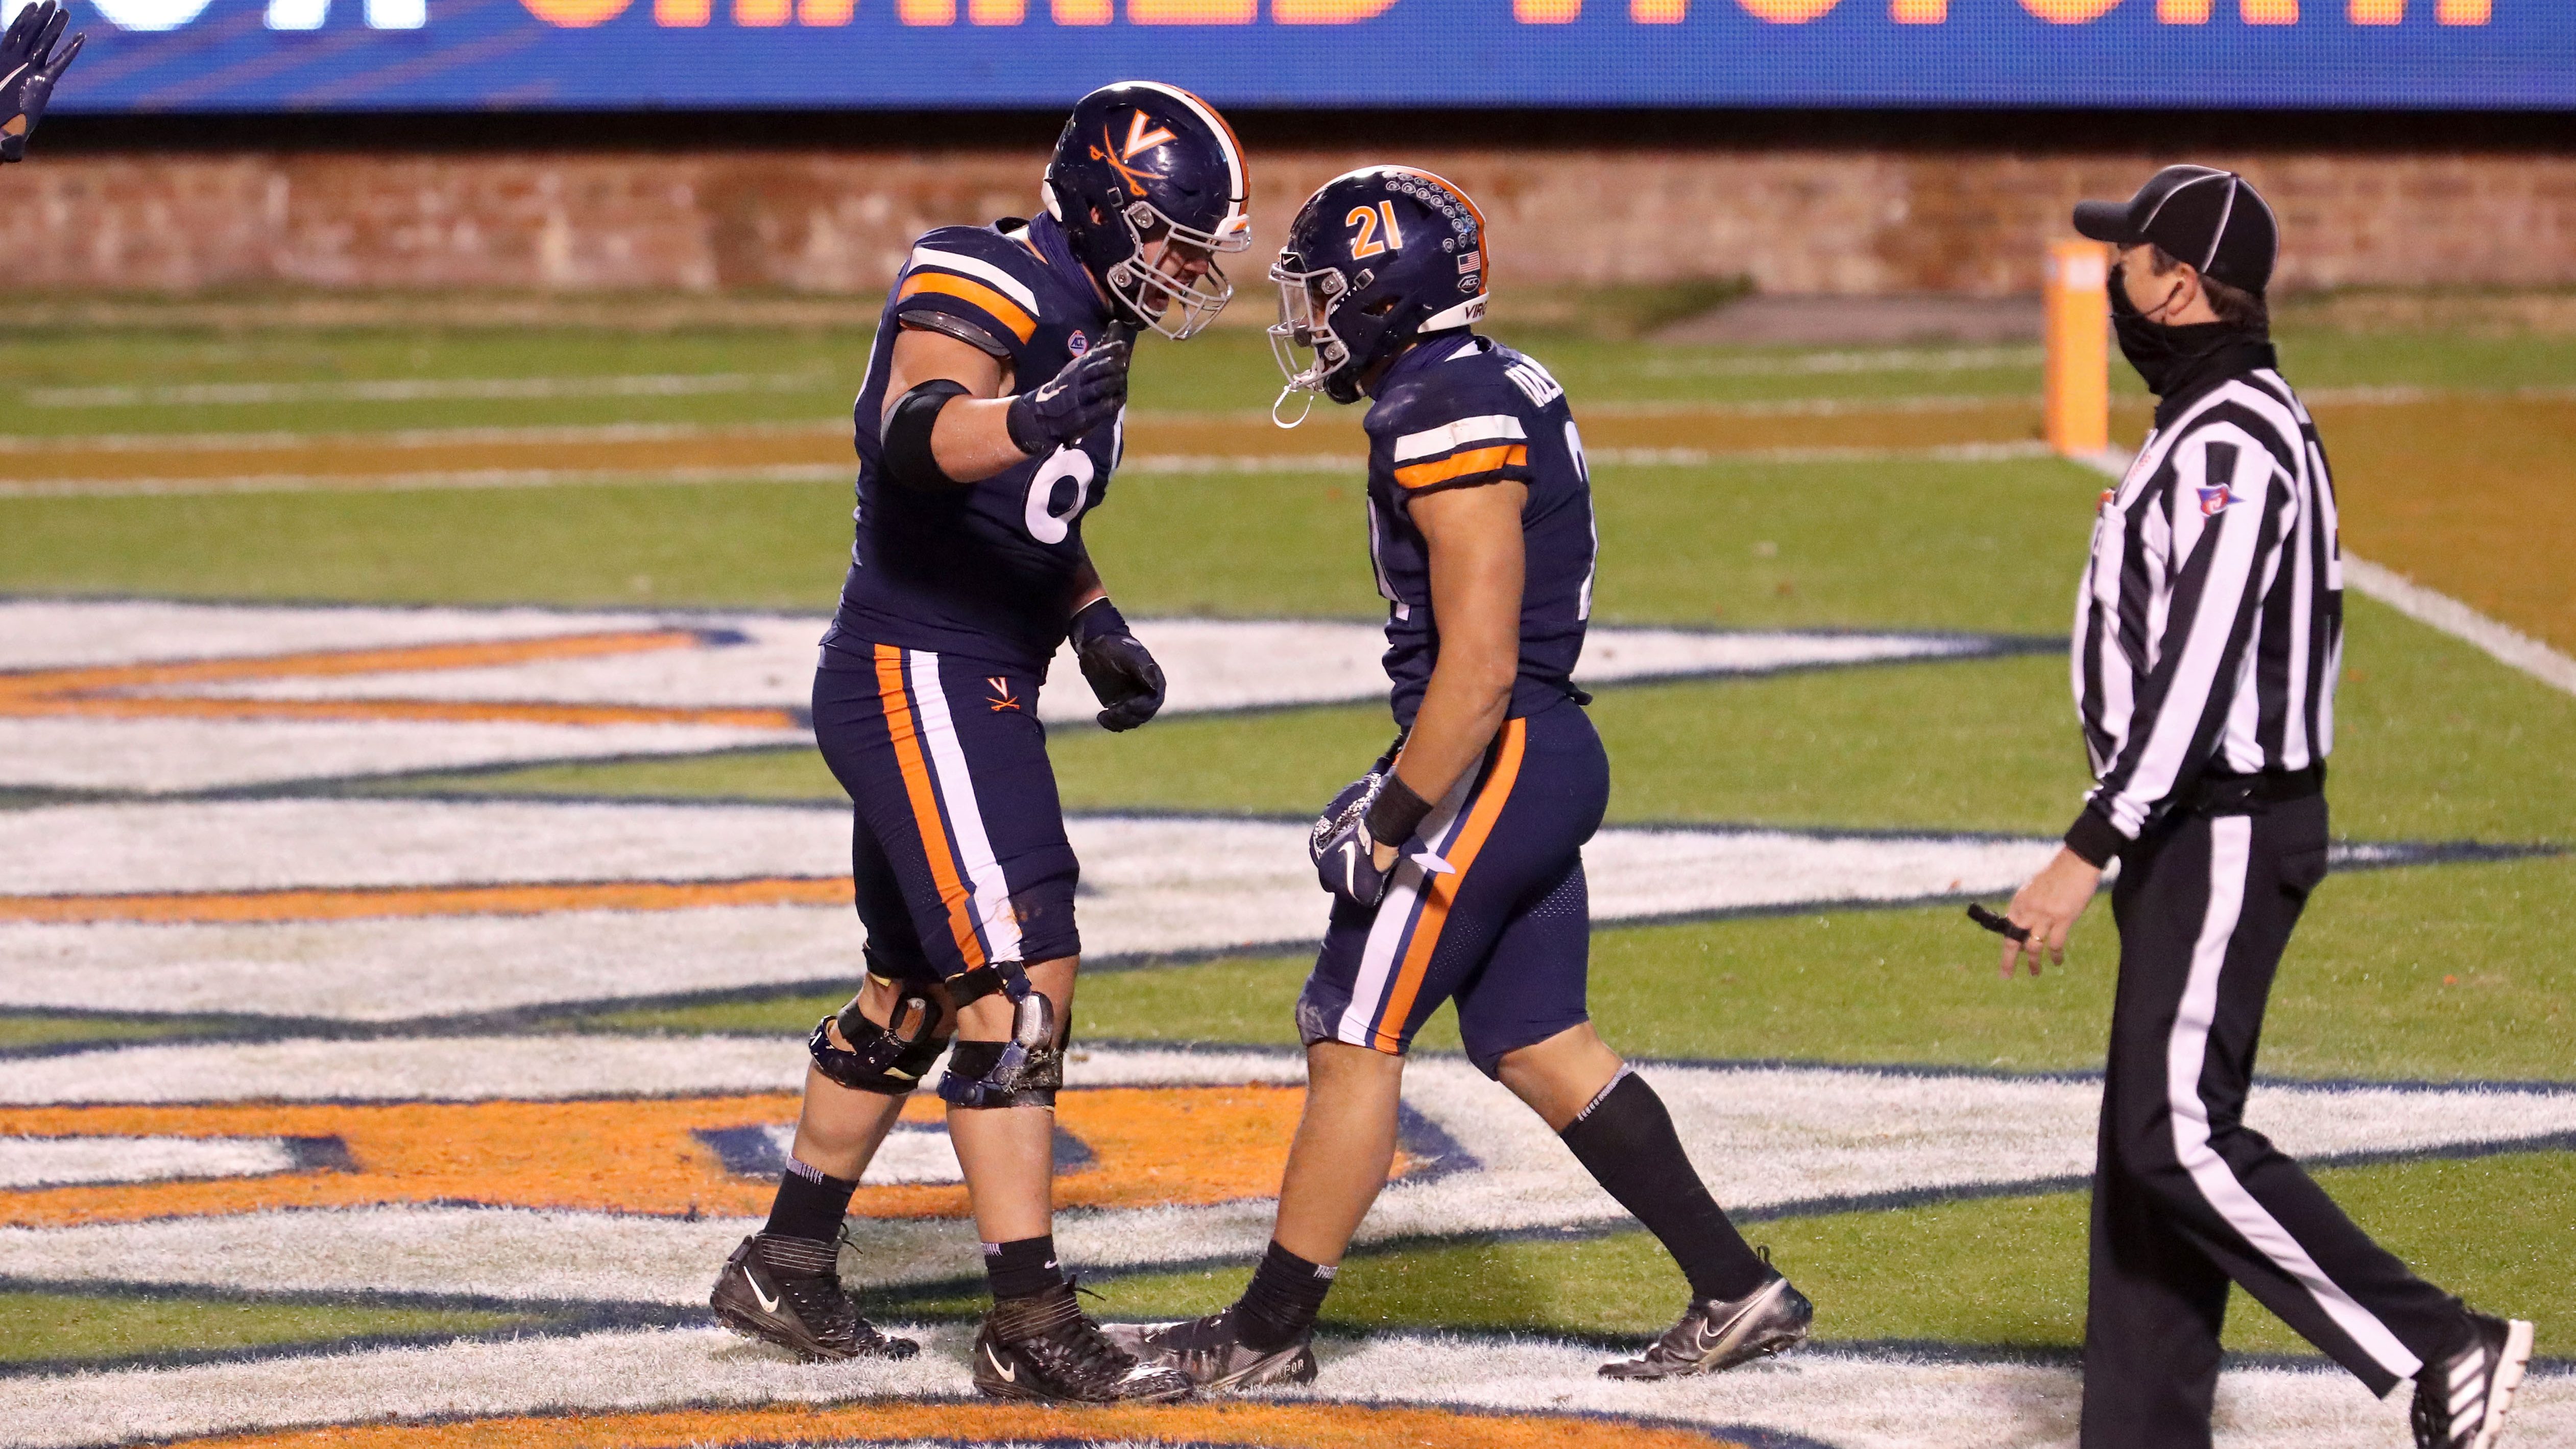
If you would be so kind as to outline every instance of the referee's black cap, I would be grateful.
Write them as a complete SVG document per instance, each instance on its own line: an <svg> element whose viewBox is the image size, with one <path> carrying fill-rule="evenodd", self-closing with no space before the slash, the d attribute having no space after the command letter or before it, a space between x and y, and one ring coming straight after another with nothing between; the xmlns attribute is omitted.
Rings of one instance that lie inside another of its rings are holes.
<svg viewBox="0 0 2576 1449"><path fill-rule="evenodd" d="M2077 204L2072 220L2079 235L2120 245L2154 244L2212 279L2258 295L2266 291L2278 253L2278 229L2274 213L2250 182L2233 172L2192 165L2175 165L2156 173L2128 202L2089 200Z"/></svg>

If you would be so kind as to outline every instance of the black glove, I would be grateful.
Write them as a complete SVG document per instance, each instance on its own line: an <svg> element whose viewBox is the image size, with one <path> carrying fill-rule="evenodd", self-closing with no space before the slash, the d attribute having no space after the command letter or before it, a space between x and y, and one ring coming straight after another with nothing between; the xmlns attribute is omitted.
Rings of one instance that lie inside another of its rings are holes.
<svg viewBox="0 0 2576 1449"><path fill-rule="evenodd" d="M1131 350L1125 330L1113 325L1099 343L1071 361L1047 383L1013 397L1005 418L1010 438L1024 453L1036 457L1076 441L1115 416L1125 404Z"/></svg>
<svg viewBox="0 0 2576 1449"><path fill-rule="evenodd" d="M1372 815L1388 813L1382 805L1394 777L1390 761L1346 787L1329 803L1310 832L1309 851L1323 890L1364 908L1376 908L1398 868L1410 862L1427 875L1454 873L1454 867L1419 842L1410 825L1404 828L1397 861L1383 870L1375 864L1375 848L1380 842L1370 824ZM1419 800L1397 783L1397 800ZM1421 816L1408 808L1399 813L1413 815L1417 825Z"/></svg>
<svg viewBox="0 0 2576 1449"><path fill-rule="evenodd" d="M1164 674L1148 650L1132 634L1116 607L1106 597L1092 601L1075 615L1068 633L1083 674L1104 709L1096 716L1101 727L1117 733L1132 729L1150 720L1162 707L1166 691Z"/></svg>
<svg viewBox="0 0 2576 1449"><path fill-rule="evenodd" d="M23 160L30 134L38 123L54 87L85 43L85 34L74 35L67 45L56 48L70 17L58 0L47 0L23 9L0 39L0 163Z"/></svg>

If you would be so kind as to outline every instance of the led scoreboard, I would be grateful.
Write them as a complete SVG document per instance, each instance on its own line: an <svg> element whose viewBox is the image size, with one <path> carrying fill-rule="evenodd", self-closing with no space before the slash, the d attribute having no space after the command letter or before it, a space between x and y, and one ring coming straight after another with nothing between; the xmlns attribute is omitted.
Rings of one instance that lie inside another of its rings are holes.
<svg viewBox="0 0 2576 1449"><path fill-rule="evenodd" d="M92 42L56 104L61 111L748 108L932 109L1059 106L1104 80L1139 74L1187 84L1223 104L1298 107L1508 106L1679 107L2017 106L2560 109L2576 103L2576 4L2568 0L71 0Z"/></svg>

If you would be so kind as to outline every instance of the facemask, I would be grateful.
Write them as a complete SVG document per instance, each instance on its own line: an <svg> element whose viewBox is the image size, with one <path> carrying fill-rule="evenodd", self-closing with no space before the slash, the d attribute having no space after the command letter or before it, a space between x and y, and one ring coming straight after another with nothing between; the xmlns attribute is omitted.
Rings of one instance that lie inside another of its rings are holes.
<svg viewBox="0 0 2576 1449"><path fill-rule="evenodd" d="M2108 290L2115 334L2123 354L2153 394L2164 396L2199 362L2246 335L2242 328L2223 322L2175 326L2154 322L2130 303L2121 264L2114 264L2109 273ZM2170 297L2160 308L2171 305Z"/></svg>

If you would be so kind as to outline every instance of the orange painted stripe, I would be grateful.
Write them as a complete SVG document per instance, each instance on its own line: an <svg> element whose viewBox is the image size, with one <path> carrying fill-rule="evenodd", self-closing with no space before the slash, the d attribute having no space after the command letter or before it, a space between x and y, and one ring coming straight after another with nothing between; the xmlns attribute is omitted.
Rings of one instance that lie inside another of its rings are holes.
<svg viewBox="0 0 2576 1449"><path fill-rule="evenodd" d="M776 905L847 906L853 889L850 877L766 877L700 882L614 881L427 887L359 887L280 890L0 896L0 922L70 924L117 922L160 924L222 924L493 915L517 916L579 911L645 912Z"/></svg>
<svg viewBox="0 0 2576 1449"><path fill-rule="evenodd" d="M693 1446L937 1443L971 1445L1188 1443L1266 1449L1410 1449L1427 1444L1450 1449L1743 1449L1741 1441L1669 1423L1378 1404L1228 1400L1182 1404L1068 1407L979 1401L918 1401L878 1398L838 1404L790 1404L323 1426L164 1441L172 1449L688 1449Z"/></svg>
<svg viewBox="0 0 2576 1449"><path fill-rule="evenodd" d="M0 673L0 696L84 692L277 677L316 677L503 666L541 660L581 658L699 646L699 636L689 631L657 630L550 636L541 638L360 649Z"/></svg>
<svg viewBox="0 0 2576 1449"><path fill-rule="evenodd" d="M798 719L789 710L386 699L240 699L172 693L188 686L253 679L342 677L368 674L457 670L699 647L699 637L691 631L653 630L553 636L535 639L442 644L0 673L0 717L158 718L511 723L567 725L680 724L762 729L795 729Z"/></svg>
<svg viewBox="0 0 2576 1449"><path fill-rule="evenodd" d="M905 281L898 294L898 300L926 292L951 296L985 310L1013 332L1019 341L1028 342L1035 331L1036 320L1015 302L990 287L962 277L929 271L915 271Z"/></svg>
<svg viewBox="0 0 2576 1449"><path fill-rule="evenodd" d="M630 724L677 724L773 730L797 728L796 715L784 709L708 708L416 700L294 700L138 697L9 699L0 695L0 716L16 718L65 717L99 718L547 724L591 727Z"/></svg>
<svg viewBox="0 0 2576 1449"><path fill-rule="evenodd" d="M943 822L905 684L903 650L880 643L874 649L881 698L897 760L935 884L948 911L951 930L967 970L987 963L972 912L971 896L961 880Z"/></svg>
<svg viewBox="0 0 2576 1449"><path fill-rule="evenodd" d="M1505 467L1526 465L1526 444L1511 444L1468 450L1440 459L1396 469L1394 476L1399 485L1408 489L1415 489Z"/></svg>
<svg viewBox="0 0 2576 1449"><path fill-rule="evenodd" d="M0 1137L336 1137L351 1166L253 1177L0 1190L0 1226L50 1226L303 1208L339 1208L456 1202L511 1208L604 1211L666 1216L755 1214L766 1210L777 1184L733 1176L695 1133L796 1120L798 1097L778 1093L543 1102L239 1103L162 1106L0 1107ZM1303 1103L1302 1088L1258 1085L1071 1089L1058 1096L1057 1121L1092 1153L1092 1166L1054 1178L1056 1207L1135 1208L1258 1200L1276 1192ZM854 1214L887 1219L963 1218L971 1209L962 1184L864 1184L852 1202ZM946 1105L926 1092L905 1103L905 1120L929 1125L942 1119Z"/></svg>
<svg viewBox="0 0 2576 1449"><path fill-rule="evenodd" d="M1378 1051L1393 1053L1401 1050L1401 1029L1420 988L1455 896L1510 795L1525 752L1526 720L1517 717L1506 720L1498 743L1494 768L1478 793L1457 842L1445 856L1456 872L1434 877L1423 893L1423 907L1397 978L1390 988L1375 1031Z"/></svg>

